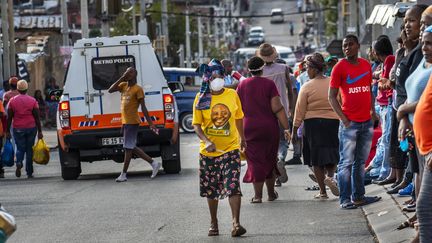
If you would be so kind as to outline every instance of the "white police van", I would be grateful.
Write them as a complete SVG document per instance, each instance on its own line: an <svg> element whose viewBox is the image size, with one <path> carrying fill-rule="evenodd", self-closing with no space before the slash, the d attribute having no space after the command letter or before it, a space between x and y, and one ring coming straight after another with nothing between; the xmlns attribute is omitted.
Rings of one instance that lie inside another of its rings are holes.
<svg viewBox="0 0 432 243"><path fill-rule="evenodd" d="M57 119L57 126L59 145L59 153L63 179L68 180L77 179L81 172L81 162L89 162L105 160L123 161L122 136L120 132L121 125L120 102L120 93L108 93L109 88L123 73L129 67L135 67L137 71L137 82L145 91L145 102L151 118L159 131L159 135L154 134L150 129L142 113L140 111L141 123L136 144L153 157L162 156L163 168L166 173L179 173L181 168L179 142L174 109L174 99L165 79L161 66L155 54L150 41L147 36L123 36L83 39L78 41L74 46L70 63L65 78L65 84L60 98ZM171 141L177 141L174 145Z"/></svg>

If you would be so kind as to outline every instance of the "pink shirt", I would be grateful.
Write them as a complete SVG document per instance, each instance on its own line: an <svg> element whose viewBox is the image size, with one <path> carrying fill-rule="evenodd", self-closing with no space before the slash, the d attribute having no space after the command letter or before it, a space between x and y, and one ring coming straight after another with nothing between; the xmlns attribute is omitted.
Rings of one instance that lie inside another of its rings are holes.
<svg viewBox="0 0 432 243"><path fill-rule="evenodd" d="M12 109L10 110L13 111L13 120L12 127L18 129L32 128L36 127L35 119L34 118L32 112L34 108L38 109L38 103L33 97L26 95L19 94L11 99L8 104L8 109Z"/></svg>

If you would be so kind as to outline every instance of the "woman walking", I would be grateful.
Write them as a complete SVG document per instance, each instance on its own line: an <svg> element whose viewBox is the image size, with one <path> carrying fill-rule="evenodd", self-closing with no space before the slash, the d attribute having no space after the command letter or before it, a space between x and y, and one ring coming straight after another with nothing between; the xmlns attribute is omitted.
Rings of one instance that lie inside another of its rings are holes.
<svg viewBox="0 0 432 243"><path fill-rule="evenodd" d="M327 199L326 184L335 196L339 196L339 191L336 183L333 178L339 158L339 142L338 138L339 120L337 115L333 110L328 100L328 94L330 78L323 75L325 68L325 62L323 56L318 53L314 53L306 58L306 62L307 72L310 80L302 86L298 98L295 110L293 135L292 136L293 144L298 138L297 131L304 120L304 140L305 144L309 149L310 166L312 166L318 184L320 188L320 193L315 196L316 199Z"/></svg>
<svg viewBox="0 0 432 243"><path fill-rule="evenodd" d="M255 194L250 203L261 203L264 183L267 185L268 201L273 201L277 199L278 195L274 188L277 173L279 173L277 168L279 140L279 127L278 120L284 129L284 133L287 141L290 133L288 119L275 84L272 80L261 77L263 73L263 69L265 65L264 61L259 57L253 57L248 62L248 68L253 77L244 80L240 83L237 89L240 99L242 103L245 116L244 121L245 138L247 144L246 155L248 166L243 182L248 183L253 183Z"/></svg>
<svg viewBox="0 0 432 243"><path fill-rule="evenodd" d="M17 84L17 89L19 94L11 99L8 104L8 118L6 136L9 140L11 138L10 129L12 126L13 130L13 137L14 137L17 149L16 156L16 177L21 177L21 169L23 165L24 156L26 160L26 172L28 178L33 178L33 160L32 162L33 152L32 148L34 144L36 135L38 136L38 139L42 139L43 137L39 115L39 109L37 101L32 97L26 94L29 86L25 80L20 80Z"/></svg>
<svg viewBox="0 0 432 243"><path fill-rule="evenodd" d="M219 235L217 212L219 199L228 197L233 219L232 237L237 237L246 233L246 229L240 225L240 211L241 201L240 178L241 163L240 156L240 148L243 150L246 146L243 131L243 113L241 104L237 94L233 89L223 89L224 83L223 76L224 70L220 62L213 59L208 66L204 64L200 66L199 70L203 77L202 87L194 102L193 115L193 125L196 133L200 139L200 157L199 161L200 165L200 195L207 198L211 219L211 223L208 236L214 236Z"/></svg>

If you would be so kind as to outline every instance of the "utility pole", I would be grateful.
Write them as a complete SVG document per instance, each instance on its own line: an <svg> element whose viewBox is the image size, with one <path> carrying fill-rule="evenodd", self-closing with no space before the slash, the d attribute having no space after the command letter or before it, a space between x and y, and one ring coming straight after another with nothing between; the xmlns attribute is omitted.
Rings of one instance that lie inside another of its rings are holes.
<svg viewBox="0 0 432 243"><path fill-rule="evenodd" d="M179 67L182 67L180 68L184 67L184 45L182 44L180 44L180 46L177 52L179 56L179 63L180 63Z"/></svg>
<svg viewBox="0 0 432 243"><path fill-rule="evenodd" d="M146 12L146 0L141 0L140 2L140 6L141 18L139 24L139 31L138 31L140 35L147 35L147 29Z"/></svg>
<svg viewBox="0 0 432 243"><path fill-rule="evenodd" d="M135 0L133 0L132 3L132 23L133 31L133 35L136 35L137 33L136 18L135 5L136 7L135 2L136 4Z"/></svg>
<svg viewBox="0 0 432 243"><path fill-rule="evenodd" d="M187 67L190 68L191 66L191 50L190 35L190 31L189 14L189 5L187 2L186 14L185 18L186 26L186 59Z"/></svg>
<svg viewBox="0 0 432 243"><path fill-rule="evenodd" d="M89 36L88 16L88 7L87 0L82 0L80 1L81 15L81 26L82 38L88 38Z"/></svg>
<svg viewBox="0 0 432 243"><path fill-rule="evenodd" d="M8 6L8 0L2 0L1 4L2 4L1 10L2 28L3 51L3 55L4 65L3 67L4 71L3 76L6 80L7 79L11 76L10 69L10 60L9 35L9 30L8 25L9 27L8 18L8 9L7 4Z"/></svg>
<svg viewBox="0 0 432 243"><path fill-rule="evenodd" d="M168 17L167 13L168 11L167 0L162 0L162 12L163 12L161 17L162 27L162 33L165 37L166 42L169 43L169 32L168 21Z"/></svg>
<svg viewBox="0 0 432 243"><path fill-rule="evenodd" d="M102 3L102 36L105 37L109 37L109 30L108 13L108 0L103 0Z"/></svg>
<svg viewBox="0 0 432 243"><path fill-rule="evenodd" d="M215 47L218 48L219 48L220 44L219 43L219 34L218 21L220 21L216 18L214 21L214 29L215 43ZM215 8L215 16L217 12L216 9L218 8Z"/></svg>
<svg viewBox="0 0 432 243"><path fill-rule="evenodd" d="M9 42L10 54L9 52L10 60L10 74L11 76L15 76L16 74L16 61L15 54L16 56L15 41L14 22L13 2L13 0L9 0L8 2L9 18Z"/></svg>
<svg viewBox="0 0 432 243"><path fill-rule="evenodd" d="M350 13L349 18L349 24L352 30L356 29L354 30L356 31L351 31L358 36L359 31L358 22L358 10L359 12L358 4L358 0L350 0L350 4L349 9Z"/></svg>
<svg viewBox="0 0 432 243"><path fill-rule="evenodd" d="M62 28L63 42L63 46L69 46L69 35L68 24L68 20L67 5L66 0L61 0L61 4L62 20Z"/></svg>
<svg viewBox="0 0 432 243"><path fill-rule="evenodd" d="M198 52L198 57L199 55L198 61L200 64L203 63L203 43L202 26L201 18L200 16L196 19L198 19Z"/></svg>

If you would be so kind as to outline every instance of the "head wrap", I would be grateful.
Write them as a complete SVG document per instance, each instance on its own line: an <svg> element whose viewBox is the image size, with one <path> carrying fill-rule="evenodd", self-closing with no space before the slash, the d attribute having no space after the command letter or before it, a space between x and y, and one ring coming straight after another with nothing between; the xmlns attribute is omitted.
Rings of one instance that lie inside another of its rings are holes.
<svg viewBox="0 0 432 243"><path fill-rule="evenodd" d="M212 59L209 63L210 64L201 64L197 70L195 71L198 72L201 76L202 74L202 83L201 85L199 99L196 105L196 109L199 110L203 110L210 109L211 99L210 81L213 79L211 75L216 74L223 76L224 76L224 69L220 61L216 59Z"/></svg>
<svg viewBox="0 0 432 243"><path fill-rule="evenodd" d="M322 55L318 53L315 53L306 57L306 66L309 68L313 68L321 72L323 71L325 66L324 59Z"/></svg>

